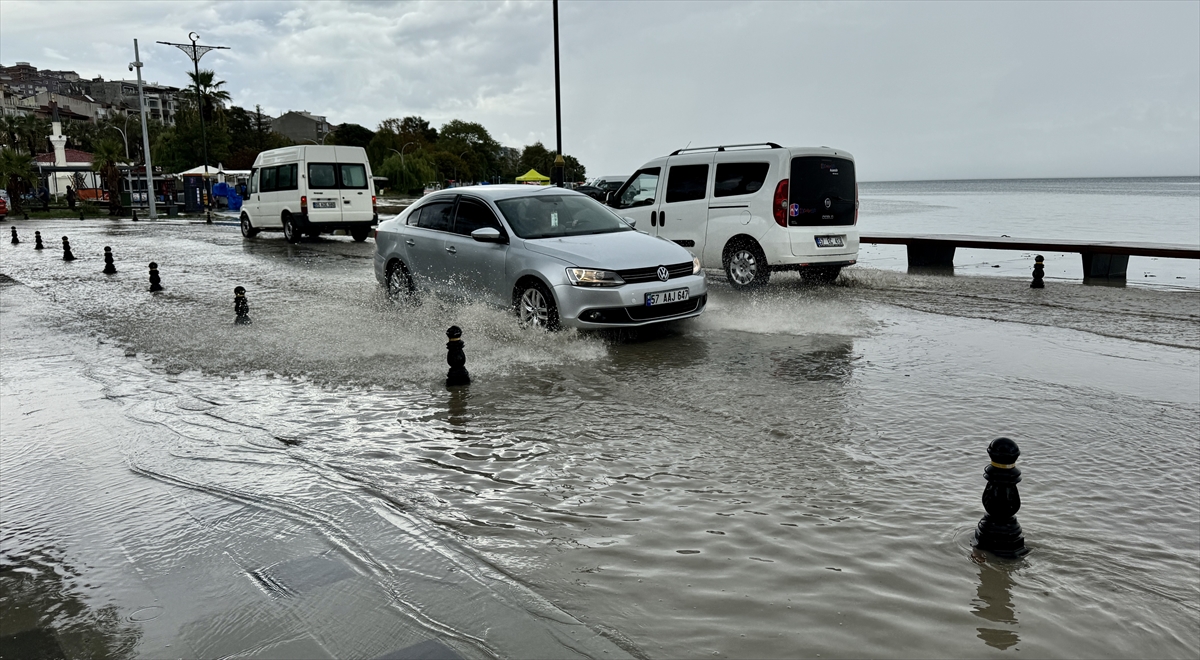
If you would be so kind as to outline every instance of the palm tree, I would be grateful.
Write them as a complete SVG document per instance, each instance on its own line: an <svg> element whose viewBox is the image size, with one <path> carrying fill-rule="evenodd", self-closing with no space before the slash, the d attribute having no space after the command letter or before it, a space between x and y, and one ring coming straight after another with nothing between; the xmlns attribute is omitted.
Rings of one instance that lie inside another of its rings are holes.
<svg viewBox="0 0 1200 660"><path fill-rule="evenodd" d="M97 144L93 153L93 169L100 173L104 187L109 199L109 215L114 216L121 213L122 207L120 196L120 173L117 165L122 161L124 154L122 146L113 139L105 139Z"/></svg>
<svg viewBox="0 0 1200 660"><path fill-rule="evenodd" d="M0 150L0 176L3 180L13 207L12 212L20 212L20 187L21 181L32 182L36 177L32 164L32 158L14 148L5 147Z"/></svg>
<svg viewBox="0 0 1200 660"><path fill-rule="evenodd" d="M199 75L193 72L187 75L192 81L192 85L188 89L191 96L195 96L199 86L199 95L203 100L203 106L202 111L206 120L211 120L214 111L222 108L223 104L231 101L231 96L227 91L220 89L226 82L215 80L215 72L211 70L199 70Z"/></svg>

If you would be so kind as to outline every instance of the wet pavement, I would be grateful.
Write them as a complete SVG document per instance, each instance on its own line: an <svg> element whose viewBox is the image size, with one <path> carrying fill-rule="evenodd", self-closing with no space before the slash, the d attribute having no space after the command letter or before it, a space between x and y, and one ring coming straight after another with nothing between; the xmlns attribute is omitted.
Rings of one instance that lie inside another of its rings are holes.
<svg viewBox="0 0 1200 660"><path fill-rule="evenodd" d="M1 429L0 652L18 642L57 648L68 657L417 657L430 649L470 657L802 657L997 655L1194 657L1200 649L1200 500L1195 471L1200 445L1200 293L1052 282L1038 292L1017 278L915 276L856 266L833 287L808 287L784 275L758 295L738 296L713 273L710 309L698 319L649 331L601 334L528 332L503 310L435 298L408 305L387 301L370 272L373 244L333 236L289 247L277 233L246 241L229 225L66 220L21 222L22 245L0 244ZM969 539L980 516L986 443L1000 434L1015 438L1022 448L1021 519L1032 553L1018 562L973 559ZM472 386L446 392L444 330L462 326ZM55 241L34 252L32 230L69 237L78 261L63 263ZM252 326L234 326L233 288L246 286ZM147 293L147 262L158 262L165 291ZM113 247L119 273L102 275L104 245Z"/></svg>

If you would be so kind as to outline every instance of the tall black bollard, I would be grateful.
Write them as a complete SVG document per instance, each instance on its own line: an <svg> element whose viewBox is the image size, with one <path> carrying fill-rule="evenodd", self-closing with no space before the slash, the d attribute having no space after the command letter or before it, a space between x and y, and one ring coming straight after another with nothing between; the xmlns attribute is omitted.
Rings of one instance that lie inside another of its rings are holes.
<svg viewBox="0 0 1200 660"><path fill-rule="evenodd" d="M149 267L149 283L150 281L149 291L154 292L163 290L163 287L161 286L157 263L153 262L150 262Z"/></svg>
<svg viewBox="0 0 1200 660"><path fill-rule="evenodd" d="M69 241L67 236L62 237L63 251L63 261L70 261L75 259L70 246Z"/></svg>
<svg viewBox="0 0 1200 660"><path fill-rule="evenodd" d="M15 226L11 226L11 244L15 245L20 243L18 236L17 230Z"/></svg>
<svg viewBox="0 0 1200 660"><path fill-rule="evenodd" d="M1015 465L1020 453L1017 443L1004 437L993 440L987 448L991 462L984 472L987 483L982 496L982 502L987 513L978 524L975 536L975 547L1006 558L1018 558L1028 553L1021 528L1015 516L1021 505L1017 485L1021 480L1021 472Z"/></svg>
<svg viewBox="0 0 1200 660"><path fill-rule="evenodd" d="M464 365L466 360L464 350L465 344L461 341L462 330L457 326L451 326L446 333L448 339L447 346L447 363L449 367L446 382L446 387L452 387L470 384L470 376Z"/></svg>
<svg viewBox="0 0 1200 660"><path fill-rule="evenodd" d="M1039 289L1044 288L1043 278L1044 276L1044 257L1041 255L1036 255L1033 270L1033 280L1029 288Z"/></svg>
<svg viewBox="0 0 1200 660"><path fill-rule="evenodd" d="M102 272L106 274L113 274L117 273L114 262L110 246L104 246L104 259L105 265Z"/></svg>
<svg viewBox="0 0 1200 660"><path fill-rule="evenodd" d="M79 218L82 222L85 218L84 213L81 209Z"/></svg>
<svg viewBox="0 0 1200 660"><path fill-rule="evenodd" d="M34 250L40 250L44 249L44 247L40 233L40 231L35 231L35 245Z"/></svg>
<svg viewBox="0 0 1200 660"><path fill-rule="evenodd" d="M234 302L234 306L236 317L234 324L247 325L253 323L248 315L249 309L248 301L245 295L245 289L241 286L237 286L234 290L235 297Z"/></svg>
<svg viewBox="0 0 1200 660"><path fill-rule="evenodd" d="M133 222L137 222L138 220L136 209L132 209L131 212L132 216L131 219Z"/></svg>

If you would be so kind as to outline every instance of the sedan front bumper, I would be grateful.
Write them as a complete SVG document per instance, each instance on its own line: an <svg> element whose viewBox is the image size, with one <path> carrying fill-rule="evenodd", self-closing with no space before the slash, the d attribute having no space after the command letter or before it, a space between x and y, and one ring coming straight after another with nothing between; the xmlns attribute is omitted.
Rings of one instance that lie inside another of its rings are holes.
<svg viewBox="0 0 1200 660"><path fill-rule="evenodd" d="M642 326L698 316L704 310L707 300L707 281L702 273L668 280L624 285L617 287L580 287L568 284L554 286L554 293L561 325L589 329ZM646 294L685 289L689 291L688 300L653 306L645 306Z"/></svg>

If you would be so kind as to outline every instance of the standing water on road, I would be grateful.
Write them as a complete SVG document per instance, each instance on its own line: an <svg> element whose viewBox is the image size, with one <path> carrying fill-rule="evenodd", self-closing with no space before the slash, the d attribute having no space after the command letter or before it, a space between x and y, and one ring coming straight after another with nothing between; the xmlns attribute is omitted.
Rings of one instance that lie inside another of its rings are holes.
<svg viewBox="0 0 1200 660"><path fill-rule="evenodd" d="M23 223L22 232L70 236L78 261L2 245L4 527L0 538L6 567L51 548L75 562L86 600L122 613L117 639L135 655L154 656L174 640L201 655L232 654L213 635L259 650L297 642L265 617L262 602L336 608L340 625L307 623L307 634L332 656L378 657L389 650L376 625L339 630L346 620L373 621L385 607L467 657L532 655L473 599L438 595L479 583L519 610L566 613L625 652L638 657L995 656L1195 657L1200 650L1200 512L1195 466L1200 458L1200 293L1187 289L1089 287L1057 281L1033 292L1025 279L911 276L862 266L846 270L838 285L812 288L784 274L757 295L738 295L713 276L710 309L698 319L650 330L609 334L530 332L505 311L427 297L414 306L387 300L370 271L373 246L338 237L291 245L272 235L244 241L234 228L191 224L48 221ZM972 556L988 441L1003 434L1022 447L1021 521L1031 553L1019 562ZM163 493L164 508L46 507L38 479L48 468L37 456L71 444L61 458L64 470L94 454L117 454L121 465L89 475L109 494ZM228 616L189 619L187 603L157 603L152 622L135 596L102 588L128 570L89 564L88 525L127 533L123 554L148 586L186 584L219 601ZM75 419L57 418L51 401L81 398L37 377L60 353L102 393ZM472 385L447 392L444 331L461 326ZM244 589L205 573L204 545L245 571ZM253 326L234 326L232 290L246 286ZM157 261L165 291L148 294L145 263ZM103 245L117 254L118 275L100 275ZM139 430L101 443L102 427L124 425ZM309 582L288 583L300 565ZM369 586L353 595L339 583Z"/></svg>

